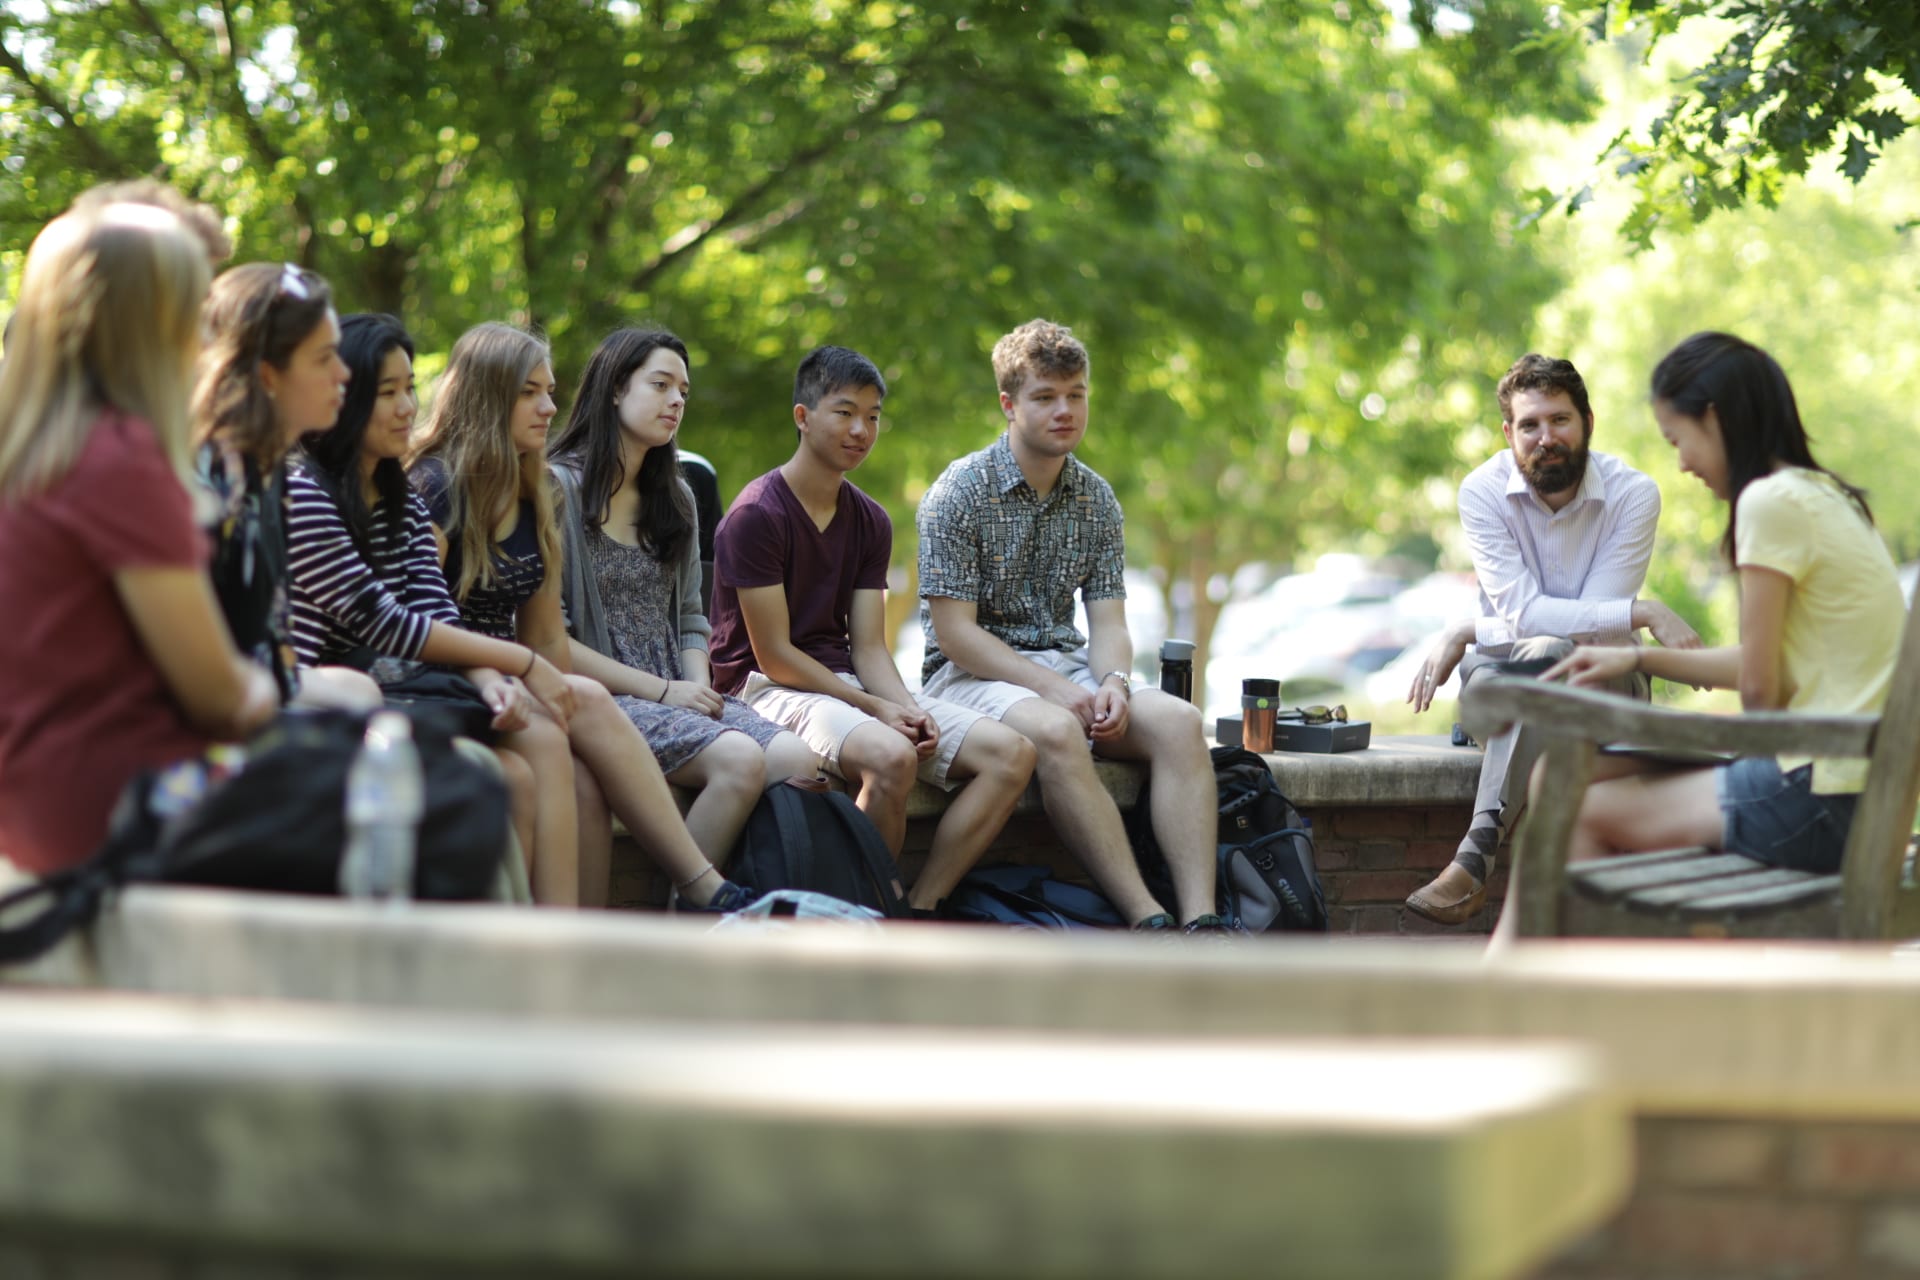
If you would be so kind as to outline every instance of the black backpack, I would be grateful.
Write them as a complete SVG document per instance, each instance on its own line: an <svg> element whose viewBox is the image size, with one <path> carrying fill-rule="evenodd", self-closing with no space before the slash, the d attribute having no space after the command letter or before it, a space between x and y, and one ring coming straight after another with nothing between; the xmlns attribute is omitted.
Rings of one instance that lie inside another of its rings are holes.
<svg viewBox="0 0 1920 1280"><path fill-rule="evenodd" d="M1123 929L1128 923L1105 897L1093 889L1054 878L1044 867L1009 865L974 870L965 876L941 905L942 917L959 921L1000 924L1028 930Z"/></svg>
<svg viewBox="0 0 1920 1280"><path fill-rule="evenodd" d="M1211 749L1218 791L1217 875L1218 913L1239 920L1248 930L1327 931L1328 920L1323 891L1315 871L1311 828L1279 789L1261 757L1240 747L1222 746ZM1148 888L1163 904L1174 901L1170 872L1152 831L1146 790L1126 818L1128 834Z"/></svg>
<svg viewBox="0 0 1920 1280"><path fill-rule="evenodd" d="M108 891L129 882L154 881L320 895L337 894L340 861L346 844L345 793L347 775L362 744L368 714L355 711L284 710L247 743L245 768L211 787L192 807L172 818L159 816L155 798L158 771L143 772L128 783L117 800L104 844L89 860L17 889L0 900L13 922L0 929L0 964L29 960L49 949L70 931L91 923ZM423 811L418 831L413 896L420 899L479 899L489 893L506 849L510 823L505 785L494 771L462 754L453 741L457 719L436 709L409 712L423 780ZM44 898L45 906L25 919L11 914Z"/></svg>
<svg viewBox="0 0 1920 1280"><path fill-rule="evenodd" d="M847 795L796 778L768 787L753 810L724 872L728 879L761 893L779 889L809 890L875 909L890 918L910 918L894 859L873 824Z"/></svg>

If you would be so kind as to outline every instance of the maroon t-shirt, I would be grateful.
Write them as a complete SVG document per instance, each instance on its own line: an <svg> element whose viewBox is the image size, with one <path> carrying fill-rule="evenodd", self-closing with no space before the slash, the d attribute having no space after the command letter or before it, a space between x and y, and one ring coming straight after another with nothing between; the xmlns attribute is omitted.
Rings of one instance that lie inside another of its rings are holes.
<svg viewBox="0 0 1920 1280"><path fill-rule="evenodd" d="M785 585L792 644L833 671L852 673L848 622L854 591L886 588L891 549L891 523L884 509L850 483L841 484L835 516L821 531L777 469L754 480L742 490L716 531L710 662L715 689L734 694L758 668L738 600L738 589Z"/></svg>
<svg viewBox="0 0 1920 1280"><path fill-rule="evenodd" d="M208 546L195 524L190 499L146 422L109 412L98 419L73 469L48 489L16 503L0 503L0 852L28 873L43 874L77 863L95 851L105 834L110 811L123 785L139 771L201 753L210 743L189 727L136 633L115 589L114 574L132 568L204 568Z"/></svg>

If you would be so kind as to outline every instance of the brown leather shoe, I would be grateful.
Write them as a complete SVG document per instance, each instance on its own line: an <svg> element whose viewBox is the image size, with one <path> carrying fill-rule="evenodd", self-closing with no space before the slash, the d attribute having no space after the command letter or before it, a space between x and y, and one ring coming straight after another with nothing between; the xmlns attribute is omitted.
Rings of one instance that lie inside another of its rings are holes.
<svg viewBox="0 0 1920 1280"><path fill-rule="evenodd" d="M1488 889L1482 881L1472 881L1470 890L1463 895L1448 897L1445 890L1435 893L1435 881L1415 891L1405 901L1406 908L1426 919L1442 925L1455 926L1465 924L1485 907Z"/></svg>

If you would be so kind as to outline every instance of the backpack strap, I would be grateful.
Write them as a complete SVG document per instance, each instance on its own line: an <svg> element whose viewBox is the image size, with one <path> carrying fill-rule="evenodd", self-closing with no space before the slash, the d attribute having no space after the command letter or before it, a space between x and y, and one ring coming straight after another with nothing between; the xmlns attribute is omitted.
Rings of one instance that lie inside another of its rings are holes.
<svg viewBox="0 0 1920 1280"><path fill-rule="evenodd" d="M784 781L768 788L766 794L772 805L784 856L786 876L791 884L812 885L817 883L817 855L803 800L797 788Z"/></svg>
<svg viewBox="0 0 1920 1280"><path fill-rule="evenodd" d="M888 918L906 918L911 914L901 890L897 865L872 823L850 797L835 789L823 793L839 814L841 825L852 837L853 844L880 900L880 908Z"/></svg>
<svg viewBox="0 0 1920 1280"><path fill-rule="evenodd" d="M90 862L65 870L0 896L0 921L12 917L20 908L41 898L47 899L45 907L20 923L0 925L0 965L22 964L39 958L72 932L93 922L113 879L103 868Z"/></svg>

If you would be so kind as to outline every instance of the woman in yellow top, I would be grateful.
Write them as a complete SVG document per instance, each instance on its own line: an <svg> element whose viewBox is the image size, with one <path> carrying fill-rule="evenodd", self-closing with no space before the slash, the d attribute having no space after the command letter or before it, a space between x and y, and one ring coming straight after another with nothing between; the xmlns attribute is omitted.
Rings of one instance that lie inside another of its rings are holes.
<svg viewBox="0 0 1920 1280"><path fill-rule="evenodd" d="M1893 561L1874 528L1864 495L1814 462L1787 376L1766 352L1729 334L1701 333L1685 340L1662 360L1652 375L1652 401L1662 435L1678 452L1680 465L1730 505L1723 548L1740 576L1740 644L1716 649L1581 648L1545 675L1579 685L1599 684L1635 668L1671 681L1739 689L1744 709L1873 714L1882 708L1891 683L1905 611ZM1866 770L1865 760L1744 757L1718 768L1653 771L1643 762L1603 757L1581 810L1570 853L1572 858L1697 845L1724 848L1772 865L1818 872L1837 870Z"/></svg>

